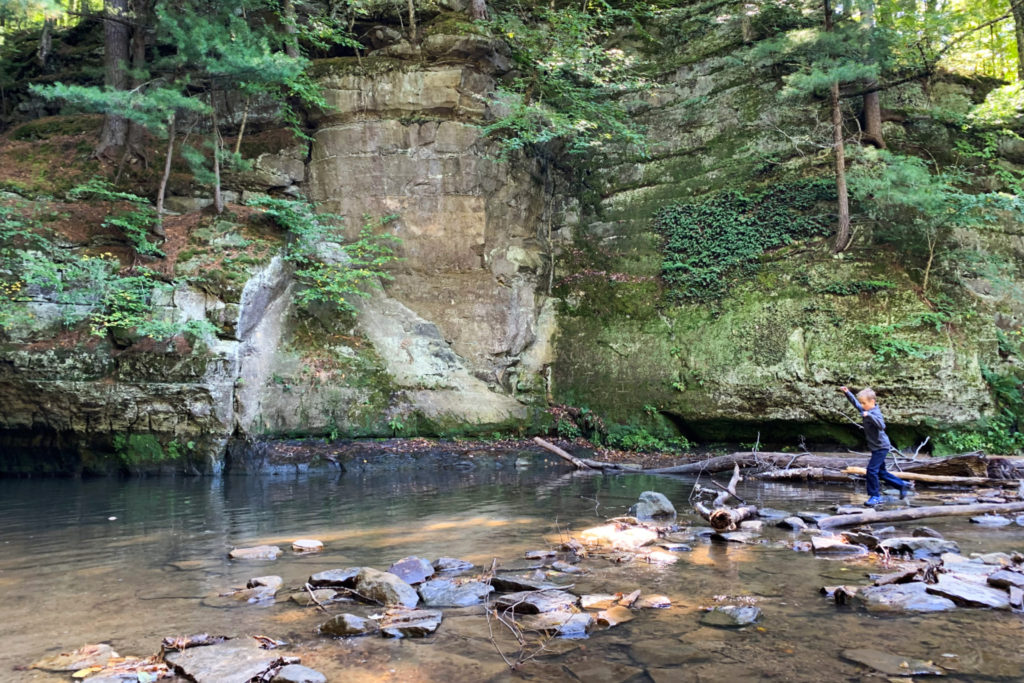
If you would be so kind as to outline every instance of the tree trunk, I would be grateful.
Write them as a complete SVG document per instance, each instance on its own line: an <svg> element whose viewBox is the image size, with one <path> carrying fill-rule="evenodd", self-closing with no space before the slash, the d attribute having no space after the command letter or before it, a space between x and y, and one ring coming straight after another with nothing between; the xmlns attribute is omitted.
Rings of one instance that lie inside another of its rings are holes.
<svg viewBox="0 0 1024 683"><path fill-rule="evenodd" d="M52 51L52 40L54 25L54 19L48 17L44 22L42 31L37 49L37 60L41 67L45 69L47 64L48 58Z"/></svg>
<svg viewBox="0 0 1024 683"><path fill-rule="evenodd" d="M146 27L149 10L148 0L135 0L135 16L136 20L131 37L131 63L132 71L130 87L134 89L142 86L146 64ZM145 129L141 124L129 120L128 125L126 153L133 159L141 159L148 165L143 140Z"/></svg>
<svg viewBox="0 0 1024 683"><path fill-rule="evenodd" d="M1018 61L1017 70L1017 75L1018 81L1024 81L1024 3L1018 2L1014 0L1011 5L1014 22L1014 26L1017 48L1017 57Z"/></svg>
<svg viewBox="0 0 1024 683"><path fill-rule="evenodd" d="M220 134L216 112L215 93L212 89L210 94L213 153L214 187L214 202L215 210L218 215L222 214L224 209L224 204L221 189L220 164Z"/></svg>
<svg viewBox="0 0 1024 683"><path fill-rule="evenodd" d="M840 94L838 80L831 85L830 91L836 182L838 218L838 226L836 238L832 251L836 253L843 251L849 243L850 237L850 217L848 195L845 172L845 152ZM830 0L824 0L825 28L829 32L833 31L832 10Z"/></svg>
<svg viewBox="0 0 1024 683"><path fill-rule="evenodd" d="M470 10L471 18L475 20L482 20L486 18L487 11L486 0L472 0Z"/></svg>
<svg viewBox="0 0 1024 683"><path fill-rule="evenodd" d="M166 190L171 171L176 133L176 117L173 111L169 118L168 131L168 142L166 154L165 164L157 194L156 203L157 222L154 230L158 236L164 237L166 233L162 222L164 201L166 194Z"/></svg>
<svg viewBox="0 0 1024 683"><path fill-rule="evenodd" d="M408 17L410 29L410 42L414 44L418 43L417 34L414 0L407 0L408 13Z"/></svg>
<svg viewBox="0 0 1024 683"><path fill-rule="evenodd" d="M297 20L294 0L284 0L283 5L283 18L285 38L285 49L287 56L294 59L299 57L297 34Z"/></svg>
<svg viewBox="0 0 1024 683"><path fill-rule="evenodd" d="M643 469L644 474L695 474L720 472L730 470L737 464L743 467L817 467L832 469L838 469L849 466L866 466L869 460L869 456L858 456L840 457L772 452L740 452L721 456L714 457L703 461L663 468Z"/></svg>
<svg viewBox="0 0 1024 683"><path fill-rule="evenodd" d="M899 509L886 511L869 510L861 513L831 516L818 520L818 527L824 529L901 521L908 521L935 517L956 516L967 516L992 512L1024 512L1024 501L1015 503L995 504L951 505Z"/></svg>
<svg viewBox="0 0 1024 683"><path fill-rule="evenodd" d="M114 90L126 90L128 81L127 68L129 56L129 40L127 0L105 0L104 37L105 86ZM108 156L113 151L126 145L127 123L125 117L115 113L107 113L98 145L95 151L97 157Z"/></svg>

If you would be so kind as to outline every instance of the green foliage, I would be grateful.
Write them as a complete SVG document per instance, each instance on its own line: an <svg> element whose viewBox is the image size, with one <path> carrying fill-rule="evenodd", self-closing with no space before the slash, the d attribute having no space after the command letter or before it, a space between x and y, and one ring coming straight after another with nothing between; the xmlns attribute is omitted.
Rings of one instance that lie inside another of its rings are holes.
<svg viewBox="0 0 1024 683"><path fill-rule="evenodd" d="M304 201L259 197L248 204L260 209L280 227L287 231L290 237L285 257L296 266L295 275L306 287L298 293L297 300L300 304L328 303L347 313L356 311L351 302L352 296L369 297L369 288L379 288L381 279L394 279L385 269L389 264L399 260L395 255L393 246L401 241L396 236L377 232L397 217L390 215L377 220L366 219L357 239L342 246L343 234L340 224L343 217L325 213L316 213L312 205ZM330 245L339 245L341 254L331 254Z"/></svg>
<svg viewBox="0 0 1024 683"><path fill-rule="evenodd" d="M817 290L821 293L830 294L841 296L848 296L892 290L896 288L895 284L887 280L870 280L838 281L827 284Z"/></svg>
<svg viewBox="0 0 1024 683"><path fill-rule="evenodd" d="M152 434L129 433L114 435L113 444L115 454L124 466L130 468L149 465L153 465L180 460L195 448L195 443L191 441L181 445L176 439L169 442L166 447Z"/></svg>
<svg viewBox="0 0 1024 683"><path fill-rule="evenodd" d="M624 98L647 87L647 82L640 76L638 62L621 49L607 47L608 39L624 26L638 27L637 20L647 10L642 4L615 6L603 0L595 0L580 7L540 4L518 5L514 11L495 12L487 27L510 45L516 67L515 78L497 89L498 110L506 112L484 128L484 132L500 137L504 153L561 140L572 154L600 150L612 145L646 152L644 135L627 111Z"/></svg>
<svg viewBox="0 0 1024 683"><path fill-rule="evenodd" d="M750 194L735 190L727 190L711 196L698 203L675 203L659 211L655 218L655 228L664 237L662 275L677 297L695 300L710 300L722 296L728 288L731 276L737 269L750 267L762 253L800 239L827 234L831 231L829 214L821 212L819 203L834 199L834 189L829 182L821 180L806 180L783 184Z"/></svg>
<svg viewBox="0 0 1024 683"><path fill-rule="evenodd" d="M926 344L916 340L908 339L904 336L907 332L930 330L937 332L952 321L947 313L939 311L920 314L903 321L887 324L861 325L858 330L865 335L878 363L886 363L905 357L925 359L946 350L944 346Z"/></svg>
<svg viewBox="0 0 1024 683"><path fill-rule="evenodd" d="M605 443L610 447L623 450L643 452L684 452L691 449L692 445L685 437L681 436L666 439L655 435L642 426L632 425L614 425L609 428Z"/></svg>
<svg viewBox="0 0 1024 683"><path fill-rule="evenodd" d="M972 108L968 118L973 125L992 128L1002 129L1018 125L1024 115L1024 83L1017 82L992 90L986 97L984 102Z"/></svg>
<svg viewBox="0 0 1024 683"><path fill-rule="evenodd" d="M87 182L74 188L69 193L69 197L77 199L90 199L111 202L128 202L134 206L133 210L109 215L102 225L119 229L132 244L138 254L146 256L165 256L155 243L150 241L151 230L159 222L156 211L147 200L132 193L117 190L112 184L102 178L94 177Z"/></svg>

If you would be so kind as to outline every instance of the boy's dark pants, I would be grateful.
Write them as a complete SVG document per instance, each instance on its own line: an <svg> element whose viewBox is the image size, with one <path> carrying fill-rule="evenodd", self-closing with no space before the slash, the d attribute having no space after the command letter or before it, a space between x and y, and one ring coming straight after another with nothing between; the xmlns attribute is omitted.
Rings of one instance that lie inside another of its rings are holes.
<svg viewBox="0 0 1024 683"><path fill-rule="evenodd" d="M881 449L872 452L867 468L866 477L867 493L870 497L879 496L881 491L880 484L880 479L888 484L893 486L899 489L905 486L905 482L888 472L885 468L885 460L889 451L888 449Z"/></svg>

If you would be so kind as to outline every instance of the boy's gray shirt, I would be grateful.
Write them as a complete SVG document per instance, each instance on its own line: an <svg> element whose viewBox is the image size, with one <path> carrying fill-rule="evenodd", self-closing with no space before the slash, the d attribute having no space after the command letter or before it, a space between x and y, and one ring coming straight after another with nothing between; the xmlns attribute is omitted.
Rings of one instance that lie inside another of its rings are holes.
<svg viewBox="0 0 1024 683"><path fill-rule="evenodd" d="M883 449L887 451L892 449L891 443L885 431L886 427L884 419L880 409L877 405L868 411L867 415L863 415L864 409L853 393L848 390L844 394L863 416L863 427L867 441L868 449L873 452Z"/></svg>

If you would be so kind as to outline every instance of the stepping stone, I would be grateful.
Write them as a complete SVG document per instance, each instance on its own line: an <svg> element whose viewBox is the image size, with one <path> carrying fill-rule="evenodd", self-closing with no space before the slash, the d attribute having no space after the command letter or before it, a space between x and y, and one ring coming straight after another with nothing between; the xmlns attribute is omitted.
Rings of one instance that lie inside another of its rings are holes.
<svg viewBox="0 0 1024 683"><path fill-rule="evenodd" d="M381 633L386 636L397 638L412 637L424 637L430 635L436 631L442 621L443 615L441 610L423 609L415 609L413 610L389 610L385 615L380 625Z"/></svg>
<svg viewBox="0 0 1024 683"><path fill-rule="evenodd" d="M1005 591L956 578L946 574L940 574L938 583L927 585L927 592L947 598L959 605L970 607L988 607L998 609L1010 609L1010 595Z"/></svg>
<svg viewBox="0 0 1024 683"><path fill-rule="evenodd" d="M865 546L845 542L842 538L823 536L815 536L810 539L814 554L831 555L841 555L848 556L867 555L869 551Z"/></svg>
<svg viewBox="0 0 1024 683"><path fill-rule="evenodd" d="M293 551L299 553L314 553L323 551L324 545L321 541L310 539L300 539L293 541L291 546Z"/></svg>
<svg viewBox="0 0 1024 683"><path fill-rule="evenodd" d="M865 587L857 589L854 599L871 612L929 612L950 610L955 608L956 604L950 599L929 593L926 584L919 582Z"/></svg>
<svg viewBox="0 0 1024 683"><path fill-rule="evenodd" d="M331 569L311 575L308 580L309 584L314 587L346 587L350 588L354 587L356 578L360 570L359 566L345 569Z"/></svg>
<svg viewBox="0 0 1024 683"><path fill-rule="evenodd" d="M410 585L419 584L431 577L435 572L433 565L426 560L418 557L406 557L396 562L388 568L388 572L398 577Z"/></svg>
<svg viewBox="0 0 1024 683"><path fill-rule="evenodd" d="M320 634L341 637L361 636L377 633L380 629L376 621L351 614L345 613L337 615L320 625L319 630Z"/></svg>
<svg viewBox="0 0 1024 683"><path fill-rule="evenodd" d="M545 590L543 591L525 591L503 595L496 600L495 606L500 609L509 609L516 613L532 614L568 610L577 605L579 601L576 596L564 591L556 590Z"/></svg>
<svg viewBox="0 0 1024 683"><path fill-rule="evenodd" d="M262 545L253 547L232 549L229 553L229 559L246 560L276 560L282 553L281 547L276 546Z"/></svg>

